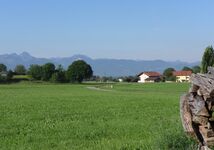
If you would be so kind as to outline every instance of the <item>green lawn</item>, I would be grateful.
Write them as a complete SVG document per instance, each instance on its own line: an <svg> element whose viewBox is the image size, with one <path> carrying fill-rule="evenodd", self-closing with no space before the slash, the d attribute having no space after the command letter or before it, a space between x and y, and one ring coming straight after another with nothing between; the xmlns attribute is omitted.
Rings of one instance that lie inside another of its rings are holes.
<svg viewBox="0 0 214 150"><path fill-rule="evenodd" d="M105 84L84 84L80 85L64 84L52 84L20 83L18 84L4 85L0 85L0 149L11 150L9 149L18 150L27 149L31 150L46 149L55 149L62 150L66 149L89 150L103 149L130 150L134 149L138 150L153 149L194 149L194 142L187 138L183 132L179 114L179 96L188 90L189 84L164 83L152 84L114 84L113 86Z"/></svg>

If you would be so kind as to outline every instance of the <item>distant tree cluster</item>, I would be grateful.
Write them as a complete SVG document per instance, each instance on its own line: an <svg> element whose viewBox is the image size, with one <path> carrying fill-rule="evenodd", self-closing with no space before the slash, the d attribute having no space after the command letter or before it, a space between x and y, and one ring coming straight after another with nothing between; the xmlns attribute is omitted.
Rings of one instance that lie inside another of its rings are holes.
<svg viewBox="0 0 214 150"><path fill-rule="evenodd" d="M107 76L93 76L91 79L91 81L100 82L118 82L118 78L117 77Z"/></svg>
<svg viewBox="0 0 214 150"><path fill-rule="evenodd" d="M17 65L14 70L14 71L11 70L7 71L7 66L3 64L0 64L0 81L4 82L5 81L10 81L13 77L15 75L30 75L33 80L37 80L54 82L58 83L73 82L81 83L84 80L86 80L92 77L93 73L91 66L84 61L82 60L76 60L78 61L74 61L68 68L68 70L63 69L62 65L57 66L57 67L52 63L47 63L43 65L33 64L28 68L28 70L22 65Z"/></svg>
<svg viewBox="0 0 214 150"><path fill-rule="evenodd" d="M121 77L119 78L123 80L121 81L128 82L138 82L139 81L139 77L137 75L135 76L129 76Z"/></svg>
<svg viewBox="0 0 214 150"><path fill-rule="evenodd" d="M14 70L14 74L19 75L26 75L27 70L26 69L24 65L17 65Z"/></svg>
<svg viewBox="0 0 214 150"><path fill-rule="evenodd" d="M12 79L13 75L13 71L9 70L8 72L7 70L7 66L3 64L0 64L0 82L6 82Z"/></svg>
<svg viewBox="0 0 214 150"><path fill-rule="evenodd" d="M135 76L123 76L119 77L105 76L93 76L91 79L91 81L100 82L138 82L139 78L137 75Z"/></svg>
<svg viewBox="0 0 214 150"><path fill-rule="evenodd" d="M4 72L7 71L7 66L3 64L0 64L0 72Z"/></svg>

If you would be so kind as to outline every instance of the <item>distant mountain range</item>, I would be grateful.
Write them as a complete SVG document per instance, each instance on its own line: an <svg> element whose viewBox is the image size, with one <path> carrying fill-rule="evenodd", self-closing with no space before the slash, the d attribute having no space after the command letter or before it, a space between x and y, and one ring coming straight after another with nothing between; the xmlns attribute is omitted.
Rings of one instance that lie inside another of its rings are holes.
<svg viewBox="0 0 214 150"><path fill-rule="evenodd" d="M171 62L160 60L138 60L116 59L93 59L89 57L82 55L76 55L69 57L57 58L59 57L53 58L38 58L31 56L28 52L24 52L20 54L13 53L11 54L6 54L0 55L0 63L4 63L10 69L14 69L17 64L22 64L28 67L32 64L41 64L39 65L49 62L51 62L57 65L61 64L66 69L72 62L76 60L80 60L80 59L85 61L92 66L93 72L94 70L94 75L105 76L122 76L135 75L141 73L139 72L148 71L154 71L163 72L163 70L169 67L172 67L178 70L182 69L185 66L191 67L200 64L200 62L190 63L178 61Z"/></svg>

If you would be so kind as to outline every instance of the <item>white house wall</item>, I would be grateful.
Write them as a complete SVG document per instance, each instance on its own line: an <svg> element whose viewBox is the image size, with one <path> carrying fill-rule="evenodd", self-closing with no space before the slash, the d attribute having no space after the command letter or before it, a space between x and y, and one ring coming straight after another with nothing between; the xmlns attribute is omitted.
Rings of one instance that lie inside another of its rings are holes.
<svg viewBox="0 0 214 150"><path fill-rule="evenodd" d="M176 82L189 82L190 80L190 76L176 76Z"/></svg>
<svg viewBox="0 0 214 150"><path fill-rule="evenodd" d="M145 83L147 81L144 81L150 77L145 74L143 74L139 76L140 80L139 79L138 83Z"/></svg>

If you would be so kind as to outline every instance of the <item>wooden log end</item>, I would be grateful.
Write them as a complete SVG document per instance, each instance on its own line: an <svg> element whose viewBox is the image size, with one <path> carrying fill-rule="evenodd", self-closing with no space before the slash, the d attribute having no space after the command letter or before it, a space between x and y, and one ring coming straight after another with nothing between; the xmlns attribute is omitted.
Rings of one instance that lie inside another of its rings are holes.
<svg viewBox="0 0 214 150"><path fill-rule="evenodd" d="M185 133L186 133L190 136L194 138L196 138L196 136L193 129L192 124L192 118L189 107L188 100L187 98L189 94L184 94L186 95L181 96L180 101L180 114L182 123Z"/></svg>

